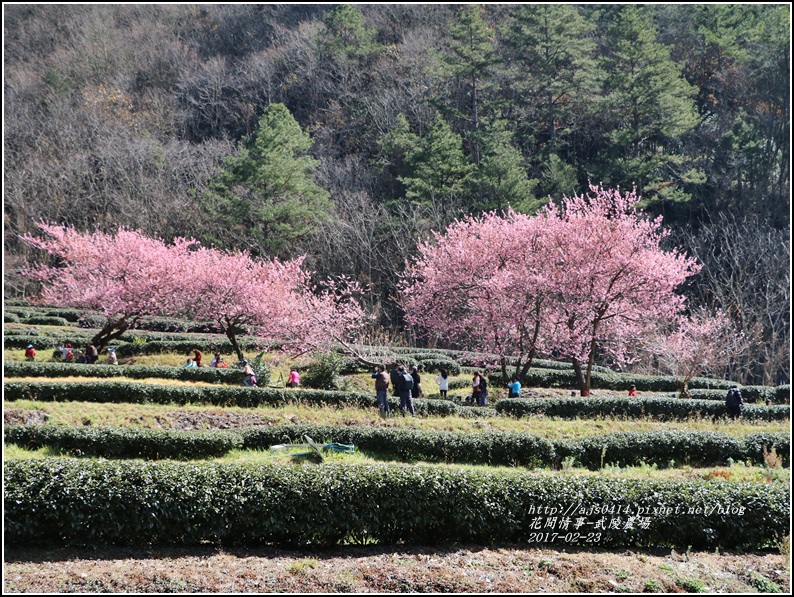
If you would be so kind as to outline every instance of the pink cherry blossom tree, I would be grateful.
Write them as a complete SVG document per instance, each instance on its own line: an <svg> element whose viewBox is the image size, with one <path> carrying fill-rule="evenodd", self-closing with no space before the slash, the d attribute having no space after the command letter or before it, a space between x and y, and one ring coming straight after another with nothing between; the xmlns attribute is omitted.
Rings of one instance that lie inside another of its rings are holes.
<svg viewBox="0 0 794 597"><path fill-rule="evenodd" d="M714 373L720 368L726 365L740 344L734 325L726 314L720 311L712 313L702 307L689 316L684 316L661 326L656 333L649 336L644 343L647 350L655 357L660 369L675 376L681 397L688 397L688 384L693 378L706 372Z"/></svg>
<svg viewBox="0 0 794 597"><path fill-rule="evenodd" d="M674 291L699 268L694 261L675 251L663 251L659 245L664 236L660 219L647 220L636 210L637 195L592 186L589 194L564 199L560 205L550 205L534 218L508 212L503 216L492 214L455 223L443 234L436 234L434 243L419 243L419 256L409 264L401 286L402 302L408 321L444 341L503 355L518 355L521 376L539 351L572 360L580 389L585 395L589 393L592 370L597 353L621 363L627 360L629 350L655 321L673 318L683 310L685 300Z"/></svg>
<svg viewBox="0 0 794 597"><path fill-rule="evenodd" d="M183 309L179 294L171 291L190 274L190 257L195 241L178 238L170 245L158 239L149 238L138 232L122 229L113 234L99 232L83 233L67 227L41 223L37 225L45 235L41 237L27 236L22 237L25 242L50 256L49 263L43 263L29 269L26 274L42 283L41 301L45 304L73 307L99 311L106 319L104 325L91 340L100 352L113 340L135 325L145 315L172 314Z"/></svg>
<svg viewBox="0 0 794 597"><path fill-rule="evenodd" d="M323 292L312 286L309 273L302 268L304 257L286 262L255 260L243 252L224 252L213 249L200 249L194 254L195 268L190 279L174 291L183 295L183 302L189 304L192 315L197 318L213 320L226 335L240 360L245 358L236 338L237 330L243 329L267 341L278 341L283 346L299 352L310 349L326 348L332 343L345 341L366 318L359 304L352 296L352 287L328 281Z"/></svg>
<svg viewBox="0 0 794 597"><path fill-rule="evenodd" d="M639 198L635 191L626 193L591 185L589 193L563 199L560 205L549 204L539 216L548 233L546 250L546 282L553 291L558 335L554 341L556 354L570 358L576 372L579 387L584 394L589 393L593 365L597 352L619 364L626 362L629 349L648 333L655 322L673 319L684 310L685 298L675 291L700 268L695 261L677 250L665 251L659 246L666 233L661 227L661 217L651 220L643 217L637 209Z"/></svg>
<svg viewBox="0 0 794 597"><path fill-rule="evenodd" d="M493 213L456 222L443 234L435 234L433 242L419 244L419 255L408 267L401 283L402 303L408 322L424 330L441 343L500 354L503 375L507 376L507 355L516 358L516 375L523 379L537 352L550 350L551 322L549 315L551 294L545 280L543 264L546 232L538 225L540 220L511 212L502 217Z"/></svg>

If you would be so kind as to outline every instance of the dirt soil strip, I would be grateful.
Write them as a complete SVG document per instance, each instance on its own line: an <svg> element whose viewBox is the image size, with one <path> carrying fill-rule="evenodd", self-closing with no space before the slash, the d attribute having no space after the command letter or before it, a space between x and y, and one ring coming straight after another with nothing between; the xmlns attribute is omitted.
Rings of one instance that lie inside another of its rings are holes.
<svg viewBox="0 0 794 597"><path fill-rule="evenodd" d="M778 553L727 554L696 552L680 554L666 550L619 551L530 549L516 547L492 549L468 546L446 548L368 547L292 550L270 548L244 549L154 547L141 549L116 548L93 550L57 549L5 549L3 592L23 593L112 592L163 593L167 592L234 593L254 592L311 593L395 593L454 592L473 593L602 592L726 592L731 593L780 591L790 593L790 559Z"/></svg>

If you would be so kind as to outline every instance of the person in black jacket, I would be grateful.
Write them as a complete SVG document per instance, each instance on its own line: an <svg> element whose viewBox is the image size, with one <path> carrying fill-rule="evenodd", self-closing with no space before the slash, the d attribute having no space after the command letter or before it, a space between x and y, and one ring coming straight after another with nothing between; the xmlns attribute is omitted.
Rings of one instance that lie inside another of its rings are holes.
<svg viewBox="0 0 794 597"><path fill-rule="evenodd" d="M739 390L738 386L734 385L729 390L726 396L726 406L728 414L733 420L741 416L742 412L743 399Z"/></svg>
<svg viewBox="0 0 794 597"><path fill-rule="evenodd" d="M414 384L412 392L412 397L423 398L423 391L420 384L421 380L420 373L419 375L418 367L414 366L411 371L411 377L413 378Z"/></svg>

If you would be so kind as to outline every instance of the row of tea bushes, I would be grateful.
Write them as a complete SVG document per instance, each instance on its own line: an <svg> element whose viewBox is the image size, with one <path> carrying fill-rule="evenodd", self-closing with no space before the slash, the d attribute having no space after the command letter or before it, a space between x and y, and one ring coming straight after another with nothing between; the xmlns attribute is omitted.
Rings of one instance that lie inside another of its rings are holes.
<svg viewBox="0 0 794 597"><path fill-rule="evenodd" d="M626 374L610 372L594 372L591 377L591 388L596 389L606 389L616 391L627 391L634 384L638 391L663 392L673 392L677 390L676 378L672 376L655 376ZM532 387L561 388L576 388L578 385L574 370L534 368L529 370L524 385ZM730 381L710 378L693 378L689 384L689 388L722 389L727 390L735 383ZM493 373L488 376L492 386L505 386L501 373Z"/></svg>
<svg viewBox="0 0 794 597"><path fill-rule="evenodd" d="M775 404L789 404L791 400L790 385L782 385L777 387L767 386L738 386L745 402L764 402L768 401ZM688 391L691 398L695 399L718 400L725 401L727 392L723 390L693 389Z"/></svg>
<svg viewBox="0 0 794 597"><path fill-rule="evenodd" d="M360 450L391 456L402 461L416 460L481 464L493 466L558 467L564 458L570 458L574 464L597 470L605 465L634 466L643 463L664 467L677 465L704 466L720 466L735 461L763 464L773 448L784 466L789 466L790 433L755 433L741 438L717 432L673 430L611 433L574 440L549 440L526 433L514 432L480 432L472 433L325 425L289 425L260 427L230 431L207 431L195 432L106 427L76 427L49 425L7 425L5 429L5 443L32 449L44 447L58 448L78 455L99 456L107 458L192 459L221 456L233 449L266 449L273 445L303 442L304 435L320 443L332 442L355 445Z"/></svg>
<svg viewBox="0 0 794 597"><path fill-rule="evenodd" d="M790 488L784 483L748 484L695 481L635 480L540 475L518 471L481 471L410 465L328 465L296 467L206 463L145 463L98 460L46 459L4 461L4 545L195 545L205 543L252 546L265 545L414 544L427 545L463 543L486 545L526 543L556 546L759 549L775 545L789 532ZM545 527L551 518L583 518L581 527Z"/></svg>
<svg viewBox="0 0 794 597"><path fill-rule="evenodd" d="M630 419L649 417L661 420L680 420L695 416L706 417L721 417L727 414L725 404L718 401L669 398L624 397L590 397L584 398L503 399L496 403L495 410L500 414L515 417L542 415L566 419L573 418L617 417ZM741 418L751 420L785 420L790 418L790 406L786 405L766 406L762 405L744 405Z"/></svg>
<svg viewBox="0 0 794 597"><path fill-rule="evenodd" d="M6 378L23 377L86 377L106 379L116 377L123 377L135 379L171 379L185 381L196 381L212 383L235 384L242 384L244 376L241 369L191 368L167 366L121 365L104 365L100 364L90 365L74 363L10 361L4 363L4 374Z"/></svg>
<svg viewBox="0 0 794 597"><path fill-rule="evenodd" d="M256 407L261 406L278 406L297 403L340 406L346 405L377 409L376 396L349 392L299 389L282 389L217 386L194 387L106 381L88 382L38 382L4 381L4 397L6 401L29 400L64 402L73 401L108 403L210 404L218 406ZM421 416L454 416L471 417L494 416L494 409L459 406L448 400L414 399L416 413ZM388 401L393 410L399 410L399 399L392 397Z"/></svg>
<svg viewBox="0 0 794 597"><path fill-rule="evenodd" d="M232 386L198 387L139 384L132 382L36 382L4 381L5 399L9 401L24 399L46 401L68 401L182 404L188 403L251 407L301 402L309 404L350 405L369 407L376 406L376 398L371 395L339 391L296 389L249 388ZM664 420L680 420L695 416L708 417L719 417L727 415L724 403L707 400L683 400L675 398L617 397L590 398L503 399L497 402L494 409L460 406L450 400L414 399L418 414L436 416L488 416L491 412L517 417L541 414L566 419L604 417L643 418L648 417ZM790 406L745 405L742 418L753 420L784 420L790 418ZM399 400L390 397L391 408L396 408Z"/></svg>

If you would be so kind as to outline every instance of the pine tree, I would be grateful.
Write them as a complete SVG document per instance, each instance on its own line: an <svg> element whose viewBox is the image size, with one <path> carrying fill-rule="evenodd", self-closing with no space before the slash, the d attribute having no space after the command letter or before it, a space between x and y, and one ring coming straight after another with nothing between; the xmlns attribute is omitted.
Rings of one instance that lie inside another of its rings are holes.
<svg viewBox="0 0 794 597"><path fill-rule="evenodd" d="M597 87L599 73L594 57L595 43L591 35L594 27L582 17L574 5L524 5L517 8L513 18L505 30L505 42L515 62L511 78L513 86L522 102L540 107L539 113L544 114L543 121L547 139L553 143L559 128L570 126L569 118L576 105L581 103L593 95L593 89Z"/></svg>
<svg viewBox="0 0 794 597"><path fill-rule="evenodd" d="M491 122L485 122L485 132L483 136L483 155L475 176L472 208L486 210L503 210L509 207L518 212L525 213L532 213L543 203L534 197L533 189L537 182L528 178L522 154L513 143L513 134L506 129L504 120L495 120Z"/></svg>
<svg viewBox="0 0 794 597"><path fill-rule="evenodd" d="M601 63L607 75L604 86L606 111L611 129L607 136L607 150L601 155L610 161L611 172L603 174L614 183L636 184L648 194L656 192L664 198L687 199L675 185L685 178L696 183L700 178L693 166L678 150L681 137L693 129L698 121L693 100L695 89L683 78L680 66L670 59L670 48L656 41L657 32L636 6L622 6L605 35L606 50Z"/></svg>
<svg viewBox="0 0 794 597"><path fill-rule="evenodd" d="M476 5L468 5L459 9L456 20L450 28L449 33L451 39L446 45L447 52L443 59L448 69L446 74L456 81L464 96L459 101L453 100L455 116L463 121L467 146L472 159L478 165L480 160L481 147L478 133L480 126L484 92L493 91L494 85L491 79L491 71L494 65L498 63L499 58L494 46L494 32L483 18L483 7Z"/></svg>
<svg viewBox="0 0 794 597"><path fill-rule="evenodd" d="M221 232L216 233L214 241L259 253L284 257L293 252L297 241L310 235L320 221L327 217L332 204L328 193L314 181L313 172L318 162L306 154L314 141L303 131L284 104L271 104L260 118L254 135L243 143L238 153L226 159L224 167L216 178L206 199L206 203L214 218L222 224Z"/></svg>

